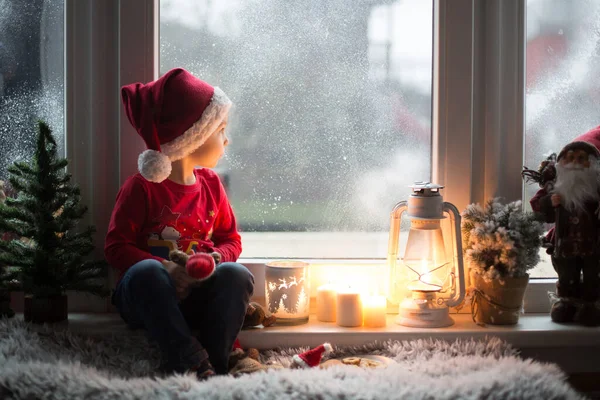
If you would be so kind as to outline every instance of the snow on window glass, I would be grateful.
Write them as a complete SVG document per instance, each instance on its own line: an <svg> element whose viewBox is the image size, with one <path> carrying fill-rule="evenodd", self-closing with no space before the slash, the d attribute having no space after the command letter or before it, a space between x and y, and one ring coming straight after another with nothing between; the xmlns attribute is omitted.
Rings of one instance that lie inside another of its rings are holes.
<svg viewBox="0 0 600 400"><path fill-rule="evenodd" d="M64 65L64 15L63 0L0 0L0 180L7 180L6 168L14 161L29 159L33 153L35 145L36 121L42 119L48 123L53 130L62 151L64 147L63 109Z"/></svg>
<svg viewBox="0 0 600 400"><path fill-rule="evenodd" d="M540 163L548 154L558 151L577 136L600 124L600 2L593 0L527 0L526 79L526 128L524 165L536 169ZM552 267L548 256L544 254L544 259L531 275L535 277L548 277L556 275ZM525 185L525 201L527 204L539 187L535 185Z"/></svg>
<svg viewBox="0 0 600 400"><path fill-rule="evenodd" d="M432 0L318 0L296 1L272 0L162 0L160 4L160 73L175 67L184 67L200 78L224 90L234 103L228 128L230 145L217 170L224 178L241 230L248 232L282 231L313 232L345 231L382 232L389 230L389 214L394 204L410 195L409 183L430 178L432 44Z"/></svg>

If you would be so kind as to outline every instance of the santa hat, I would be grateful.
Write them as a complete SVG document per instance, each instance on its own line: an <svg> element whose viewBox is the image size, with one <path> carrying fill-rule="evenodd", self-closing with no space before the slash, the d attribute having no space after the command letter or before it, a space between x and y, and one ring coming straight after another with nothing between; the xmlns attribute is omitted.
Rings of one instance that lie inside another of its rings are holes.
<svg viewBox="0 0 600 400"><path fill-rule="evenodd" d="M128 119L146 144L147 149L138 157L138 169L142 176L151 182L162 182L171 174L171 162L184 158L202 145L226 117L232 103L223 91L197 78L181 67L169 71L158 79L147 84L137 83L123 86L121 90L122 99Z"/></svg>
<svg viewBox="0 0 600 400"><path fill-rule="evenodd" d="M236 338L233 344L232 349L234 351L238 349L244 350L240 343L239 338Z"/></svg>
<svg viewBox="0 0 600 400"><path fill-rule="evenodd" d="M600 153L598 149L595 145L590 143L586 141L574 141L566 145L565 145L558 155L556 160L559 161L570 151L583 150L588 154L598 158L600 157Z"/></svg>
<svg viewBox="0 0 600 400"><path fill-rule="evenodd" d="M209 254L205 253L195 253L189 257L186 263L186 269L189 276L198 280L201 281L208 279L213 274L216 267L215 261L213 257Z"/></svg>
<svg viewBox="0 0 600 400"><path fill-rule="evenodd" d="M600 150L600 126L594 128L587 132L579 136L574 139L574 142L581 141L589 143L593 145L599 150Z"/></svg>
<svg viewBox="0 0 600 400"><path fill-rule="evenodd" d="M315 367L319 365L323 356L328 354L332 352L333 350L332 346L328 343L323 343L325 344L320 345L313 349L307 351L303 353L293 356L293 362L300 367L307 368Z"/></svg>

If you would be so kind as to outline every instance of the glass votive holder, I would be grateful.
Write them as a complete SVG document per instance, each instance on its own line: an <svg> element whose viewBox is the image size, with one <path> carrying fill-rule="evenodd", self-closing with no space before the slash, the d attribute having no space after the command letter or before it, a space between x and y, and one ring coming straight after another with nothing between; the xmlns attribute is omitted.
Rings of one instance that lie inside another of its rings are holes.
<svg viewBox="0 0 600 400"><path fill-rule="evenodd" d="M265 302L269 312L273 314L277 319L277 324L292 325L307 323L309 319L310 301L310 289L309 264L301 261L274 261L266 264L265 275Z"/></svg>

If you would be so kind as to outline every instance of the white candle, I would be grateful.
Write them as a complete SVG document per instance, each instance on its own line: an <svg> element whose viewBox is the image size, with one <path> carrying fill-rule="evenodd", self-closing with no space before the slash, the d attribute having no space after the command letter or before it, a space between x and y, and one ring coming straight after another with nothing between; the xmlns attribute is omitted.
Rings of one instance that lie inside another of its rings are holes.
<svg viewBox="0 0 600 400"><path fill-rule="evenodd" d="M337 294L336 287L331 284L327 284L317 288L317 320L324 322L336 322Z"/></svg>
<svg viewBox="0 0 600 400"><path fill-rule="evenodd" d="M363 304L364 326L377 328L386 326L386 307L387 305L385 296L370 296L363 299Z"/></svg>
<svg viewBox="0 0 600 400"><path fill-rule="evenodd" d="M337 325L344 327L355 327L362 326L363 318L361 297L359 292L349 288L337 292Z"/></svg>

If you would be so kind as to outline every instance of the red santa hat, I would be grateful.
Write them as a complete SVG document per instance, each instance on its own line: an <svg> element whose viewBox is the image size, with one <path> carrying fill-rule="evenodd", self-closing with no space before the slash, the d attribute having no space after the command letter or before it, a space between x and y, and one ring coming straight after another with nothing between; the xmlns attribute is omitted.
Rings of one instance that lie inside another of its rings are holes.
<svg viewBox="0 0 600 400"><path fill-rule="evenodd" d="M579 136L574 139L574 142L579 141L581 141L589 143L593 145L599 150L600 150L600 126L599 126L595 128L594 128L587 132Z"/></svg>
<svg viewBox="0 0 600 400"><path fill-rule="evenodd" d="M138 169L144 178L153 182L162 182L171 174L171 162L184 158L202 145L226 117L232 103L223 91L197 78L181 67L169 71L158 79L147 84L135 83L123 86L121 90L122 100L129 121L144 141L147 148L138 158Z"/></svg>
<svg viewBox="0 0 600 400"><path fill-rule="evenodd" d="M198 280L201 281L208 279L214 273L216 266L215 260L210 254L204 253L195 253L189 257L186 263L186 269L189 276Z"/></svg>
<svg viewBox="0 0 600 400"><path fill-rule="evenodd" d="M300 367L306 368L310 368L315 367L319 365L323 356L332 353L333 349L330 343L325 343L303 353L299 354L293 356L293 362Z"/></svg>

